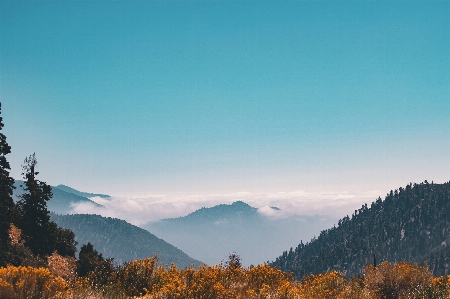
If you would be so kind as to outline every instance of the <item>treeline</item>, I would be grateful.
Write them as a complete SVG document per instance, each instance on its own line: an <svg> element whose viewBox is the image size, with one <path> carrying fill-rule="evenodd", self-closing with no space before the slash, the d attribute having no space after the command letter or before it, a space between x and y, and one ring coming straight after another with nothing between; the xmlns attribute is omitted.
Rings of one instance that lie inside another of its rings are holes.
<svg viewBox="0 0 450 299"><path fill-rule="evenodd" d="M285 252L270 264L286 271L292 271L298 279L305 275L321 273L335 269L344 273L348 276L360 274L365 265L372 262L374 257L379 260L400 261L408 261L430 265L431 270L437 275L445 275L449 273L450 261L450 249L447 245L450 240L450 182L442 184L429 183L426 181L420 184L411 184L393 191L386 195L384 201L379 197L370 207L364 205L353 213L351 218L347 216L339 221L338 226L321 232L319 237L305 244L301 243L295 248Z"/></svg>

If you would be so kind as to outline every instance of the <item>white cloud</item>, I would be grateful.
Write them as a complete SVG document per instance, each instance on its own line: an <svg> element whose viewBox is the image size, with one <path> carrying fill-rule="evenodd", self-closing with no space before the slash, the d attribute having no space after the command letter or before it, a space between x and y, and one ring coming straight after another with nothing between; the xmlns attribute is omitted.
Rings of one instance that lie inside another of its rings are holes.
<svg viewBox="0 0 450 299"><path fill-rule="evenodd" d="M344 192L325 192L313 193L299 190L291 192L263 193L258 194L246 192L223 194L208 194L171 196L162 194L133 197L112 197L108 199L96 197L90 199L104 206L99 207L86 203L75 204L71 213L81 213L98 214L103 216L123 219L138 226L153 221L165 218L170 218L184 216L202 207L210 207L220 204L229 204L236 201L241 200L254 207L263 215L273 218L283 217L291 215L325 215L341 218L359 208L365 203L369 204L377 198L381 193L376 191L356 193ZM279 207L280 211L271 208L271 206Z"/></svg>
<svg viewBox="0 0 450 299"><path fill-rule="evenodd" d="M266 205L257 209L258 213L270 218L280 218L286 215L284 212L285 211L273 209L272 207Z"/></svg>

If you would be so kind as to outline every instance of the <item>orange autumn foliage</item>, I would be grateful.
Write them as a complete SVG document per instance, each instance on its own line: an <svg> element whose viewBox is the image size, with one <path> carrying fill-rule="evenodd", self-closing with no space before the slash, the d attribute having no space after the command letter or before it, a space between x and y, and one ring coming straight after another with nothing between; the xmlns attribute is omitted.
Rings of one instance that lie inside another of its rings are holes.
<svg viewBox="0 0 450 299"><path fill-rule="evenodd" d="M20 267L9 266L5 268L0 268L0 298L5 299L39 299L54 298L60 295L67 290L68 286L66 282L62 278L56 277L46 268Z"/></svg>
<svg viewBox="0 0 450 299"><path fill-rule="evenodd" d="M178 299L320 299L420 299L428 298L437 299L450 299L450 278L445 277L434 278L428 268L410 263L391 263L385 262L376 267L367 266L361 277L347 279L341 272L333 271L323 274L305 276L301 281L295 281L292 275L264 264L253 267L235 267L219 265L212 266L204 265L196 269L191 267L179 270L174 263L169 268L159 265L156 256L142 260L136 260L114 268L105 272L102 267L98 273L92 273L86 277L78 277L68 282L52 274L48 269L27 267L14 267L0 268L0 298L10 299L23 298L60 298L81 299L92 298L101 299L105 298ZM108 277L99 277L106 273Z"/></svg>
<svg viewBox="0 0 450 299"><path fill-rule="evenodd" d="M24 242L22 239L21 232L21 230L14 225L12 224L10 224L10 228L8 232L9 233L9 237L12 245L21 244L25 243Z"/></svg>
<svg viewBox="0 0 450 299"><path fill-rule="evenodd" d="M433 279L433 274L427 267L416 265L409 263L390 263L386 261L375 267L370 265L366 267L364 277L366 288L372 297L370 298L392 299L426 298L425 293L432 287Z"/></svg>

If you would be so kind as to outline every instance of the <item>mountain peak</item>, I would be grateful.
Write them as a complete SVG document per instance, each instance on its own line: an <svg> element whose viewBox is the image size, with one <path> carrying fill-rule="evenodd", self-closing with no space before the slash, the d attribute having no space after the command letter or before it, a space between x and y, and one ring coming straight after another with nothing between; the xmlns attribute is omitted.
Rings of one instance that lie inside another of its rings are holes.
<svg viewBox="0 0 450 299"><path fill-rule="evenodd" d="M245 208L249 208L248 207L252 208L251 206L244 202L240 200L233 202L230 206Z"/></svg>
<svg viewBox="0 0 450 299"><path fill-rule="evenodd" d="M236 201L231 204L221 204L214 206L210 208L202 208L190 214L193 214L201 210L214 213L220 212L219 213L231 214L238 213L252 213L257 211L257 209L251 206L244 202L239 200L240 201Z"/></svg>

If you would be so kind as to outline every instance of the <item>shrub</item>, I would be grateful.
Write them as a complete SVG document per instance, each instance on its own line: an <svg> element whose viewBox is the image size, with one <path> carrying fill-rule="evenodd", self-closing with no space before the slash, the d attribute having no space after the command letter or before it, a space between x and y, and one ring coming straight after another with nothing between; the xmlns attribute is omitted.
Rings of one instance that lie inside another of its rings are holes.
<svg viewBox="0 0 450 299"><path fill-rule="evenodd" d="M68 286L64 280L58 277L55 277L47 268L19 267L9 266L5 268L0 268L0 298L5 299L21 299L25 298L30 299L41 299L52 298L60 295L67 290Z"/></svg>
<svg viewBox="0 0 450 299"><path fill-rule="evenodd" d="M402 263L390 263L386 261L375 267L370 265L366 267L364 276L366 287L369 293L380 299L397 299L426 298L426 294L432 286L433 278L432 272L426 267L404 262Z"/></svg>
<svg viewBox="0 0 450 299"><path fill-rule="evenodd" d="M52 255L47 258L48 267L51 273L62 278L67 281L71 281L75 278L76 270L76 259L73 257L64 257L59 255L55 250Z"/></svg>
<svg viewBox="0 0 450 299"><path fill-rule="evenodd" d="M155 256L151 258L147 258L143 260L136 260L129 262L125 263L122 267L119 267L117 275L118 282L122 288L128 296L138 296L144 294L151 291L153 286L154 274L156 267L157 258L155 254Z"/></svg>
<svg viewBox="0 0 450 299"><path fill-rule="evenodd" d="M301 284L300 289L300 293L304 296L301 298L319 298L328 299L347 298L347 294L346 294L348 283L342 273L335 271L324 274L312 275L304 277Z"/></svg>

